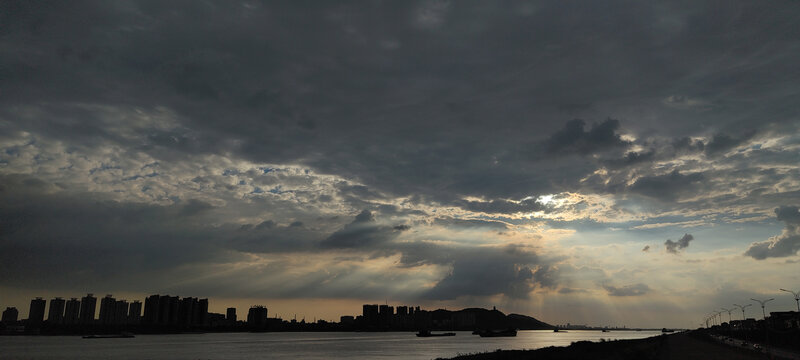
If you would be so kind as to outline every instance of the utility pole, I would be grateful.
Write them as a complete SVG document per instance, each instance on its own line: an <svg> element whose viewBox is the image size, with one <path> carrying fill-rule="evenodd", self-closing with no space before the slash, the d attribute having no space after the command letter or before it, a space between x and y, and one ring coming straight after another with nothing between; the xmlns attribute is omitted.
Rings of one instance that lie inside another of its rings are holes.
<svg viewBox="0 0 800 360"><path fill-rule="evenodd" d="M798 312L800 312L800 291L796 292L789 290L788 290L781 288L779 290L791 293L793 294L797 304Z"/></svg>

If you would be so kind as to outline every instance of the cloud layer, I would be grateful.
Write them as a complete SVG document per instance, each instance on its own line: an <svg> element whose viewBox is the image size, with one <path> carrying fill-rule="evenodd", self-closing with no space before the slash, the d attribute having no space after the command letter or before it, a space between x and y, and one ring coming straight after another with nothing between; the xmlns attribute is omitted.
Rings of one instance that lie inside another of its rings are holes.
<svg viewBox="0 0 800 360"><path fill-rule="evenodd" d="M385 297L453 306L498 303L519 310L574 314L556 307L574 293L596 302L668 299L658 305L670 309L706 287L685 279L732 283L737 279L712 266L721 257L734 256L753 272L767 272L796 258L800 242L797 206L800 202L800 129L796 104L799 3L756 4L749 2L663 4L616 1L576 5L557 1L509 4L427 1L369 4L344 2L320 4L243 2L160 3L133 1L56 3L3 2L0 15L0 79L0 286L24 298L44 289L130 291L190 291L202 296L347 299L357 302ZM681 256L657 256L649 249L673 234L687 234L664 245L669 254L684 251L695 237L703 239Z"/></svg>

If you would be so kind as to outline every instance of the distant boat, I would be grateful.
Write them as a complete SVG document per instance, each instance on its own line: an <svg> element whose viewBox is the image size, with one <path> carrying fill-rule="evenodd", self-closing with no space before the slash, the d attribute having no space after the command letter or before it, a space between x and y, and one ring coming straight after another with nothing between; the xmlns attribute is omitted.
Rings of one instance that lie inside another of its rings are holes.
<svg viewBox="0 0 800 360"><path fill-rule="evenodd" d="M668 329L666 328L662 328L662 333L671 333L675 331L675 330Z"/></svg>
<svg viewBox="0 0 800 360"><path fill-rule="evenodd" d="M603 332L610 332L610 330L604 329L600 330Z"/></svg>
<svg viewBox="0 0 800 360"><path fill-rule="evenodd" d="M554 329L553 333L554 332L569 332L565 330Z"/></svg>
<svg viewBox="0 0 800 360"><path fill-rule="evenodd" d="M453 332L441 333L432 333L428 330L421 330L415 335L418 337L433 337L450 336L454 336L457 334Z"/></svg>
<svg viewBox="0 0 800 360"><path fill-rule="evenodd" d="M83 336L82 338L87 339L97 339L118 338L134 338L135 336L131 333L130 333L124 332L126 333L114 334L92 335Z"/></svg>
<svg viewBox="0 0 800 360"><path fill-rule="evenodd" d="M517 330L513 329L508 329L506 330L497 330L495 331L491 330L487 330L478 332L479 337L515 337L517 334Z"/></svg>

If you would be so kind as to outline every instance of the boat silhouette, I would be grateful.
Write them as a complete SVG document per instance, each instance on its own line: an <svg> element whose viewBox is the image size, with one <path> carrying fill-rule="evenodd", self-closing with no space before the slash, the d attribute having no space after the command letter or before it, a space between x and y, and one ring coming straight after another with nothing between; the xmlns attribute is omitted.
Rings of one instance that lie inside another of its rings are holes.
<svg viewBox="0 0 800 360"><path fill-rule="evenodd" d="M441 333L432 333L428 330L421 330L415 335L418 337L431 337L450 336L454 336L457 334L453 332Z"/></svg>
<svg viewBox="0 0 800 360"><path fill-rule="evenodd" d="M82 337L82 338L87 339L98 339L119 338L132 338L136 337L131 333L127 332L122 332L124 333L117 334L113 334L87 335Z"/></svg>
<svg viewBox="0 0 800 360"><path fill-rule="evenodd" d="M481 337L513 337L517 335L517 330L515 329L507 329L505 330L488 330L478 331L478 335Z"/></svg>

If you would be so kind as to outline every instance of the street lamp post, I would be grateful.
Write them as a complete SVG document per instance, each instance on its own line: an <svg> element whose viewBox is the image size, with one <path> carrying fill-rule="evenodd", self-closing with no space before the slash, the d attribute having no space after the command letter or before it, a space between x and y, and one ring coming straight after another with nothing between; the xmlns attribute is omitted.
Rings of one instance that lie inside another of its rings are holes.
<svg viewBox="0 0 800 360"><path fill-rule="evenodd" d="M745 318L745 308L749 306L752 306L752 304L747 304L743 306L742 305L734 304L733 305L741 309L743 315L742 319L744 322Z"/></svg>
<svg viewBox="0 0 800 360"><path fill-rule="evenodd" d="M757 302L761 305L762 309L762 314L764 318L764 325L763 323L764 330L764 335L765 343L767 350L768 352L769 350L769 336L768 325L766 320L765 311L765 304L770 301L774 300L774 298L772 298L765 300L760 300L754 299L750 299Z"/></svg>
<svg viewBox="0 0 800 360"><path fill-rule="evenodd" d="M729 325L732 320L731 317L731 313L734 309L721 308L721 310L722 310L726 311L729 315Z"/></svg>
<svg viewBox="0 0 800 360"><path fill-rule="evenodd" d="M751 300L758 302L761 305L762 309L762 314L764 319L766 319L765 312L765 304L770 301L774 300L774 298L772 298L765 300L759 300L751 298Z"/></svg>
<svg viewBox="0 0 800 360"><path fill-rule="evenodd" d="M797 304L798 312L800 312L800 291L796 292L789 290L788 290L781 288L779 290L791 293L793 294Z"/></svg>
<svg viewBox="0 0 800 360"><path fill-rule="evenodd" d="M716 320L718 317L718 325L722 325L722 318L721 316L722 312L718 311L714 311L713 314Z"/></svg>

